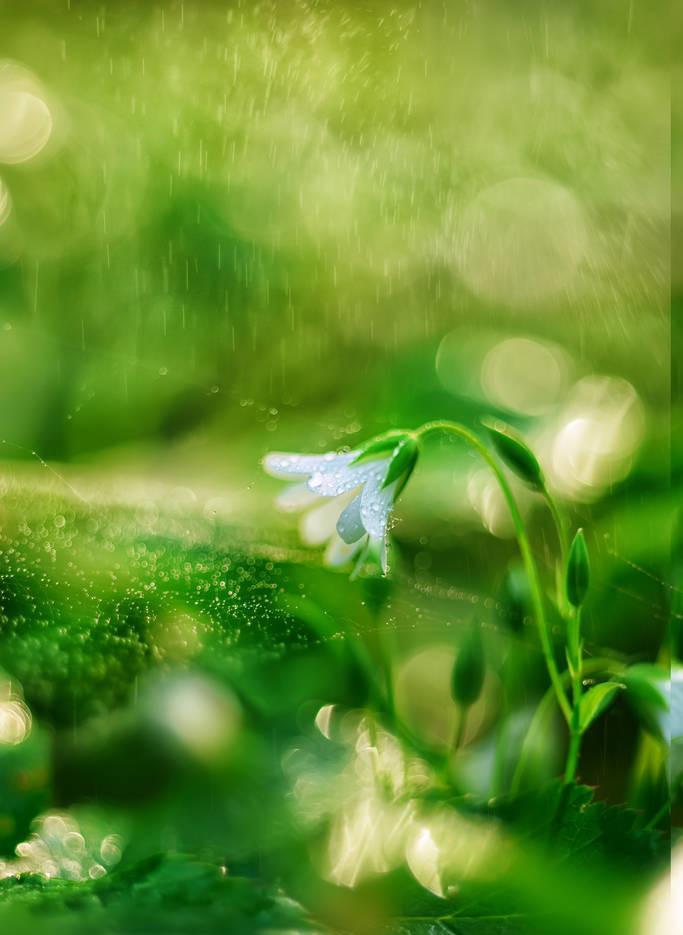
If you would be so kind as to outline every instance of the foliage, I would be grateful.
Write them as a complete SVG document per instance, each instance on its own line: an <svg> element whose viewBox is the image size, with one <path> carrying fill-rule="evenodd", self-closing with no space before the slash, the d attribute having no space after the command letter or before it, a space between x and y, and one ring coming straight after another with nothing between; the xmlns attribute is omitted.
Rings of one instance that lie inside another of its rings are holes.
<svg viewBox="0 0 683 935"><path fill-rule="evenodd" d="M0 922L5 930L22 935L30 932L85 933L111 932L120 935L132 935L141 931L153 933L184 933L192 931L210 935L231 931L249 934L292 931L315 932L301 907L276 892L270 892L247 879L228 876L221 867L182 855L165 855L150 858L134 866L115 871L103 878L85 882L51 881L36 877L11 878L0 882Z"/></svg>

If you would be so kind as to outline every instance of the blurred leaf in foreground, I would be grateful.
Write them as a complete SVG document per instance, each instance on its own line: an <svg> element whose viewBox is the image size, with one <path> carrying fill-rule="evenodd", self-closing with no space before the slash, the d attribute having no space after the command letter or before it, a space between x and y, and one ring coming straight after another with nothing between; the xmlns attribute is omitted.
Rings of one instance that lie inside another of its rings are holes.
<svg viewBox="0 0 683 935"><path fill-rule="evenodd" d="M307 933L321 932L311 924L302 908L275 891L269 891L249 880L230 876L223 867L179 855L154 857L137 865L116 871L99 879L81 883L30 876L0 881L0 930L21 935L58 932L62 935L94 935L105 932L120 935L136 935L140 932L186 935L189 931L220 935L226 932L253 933L296 932Z"/></svg>

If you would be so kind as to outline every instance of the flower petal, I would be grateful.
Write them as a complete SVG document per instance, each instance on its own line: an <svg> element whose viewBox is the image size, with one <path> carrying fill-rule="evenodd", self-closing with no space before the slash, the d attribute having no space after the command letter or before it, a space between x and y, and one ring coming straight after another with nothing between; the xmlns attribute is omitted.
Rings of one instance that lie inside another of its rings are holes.
<svg viewBox="0 0 683 935"><path fill-rule="evenodd" d="M265 456L262 463L265 471L271 476L281 479L288 479L297 477L301 475L324 474L330 471L335 471L353 461L358 453L354 451L339 454L334 452L330 452L323 454L302 454L290 452L271 452Z"/></svg>
<svg viewBox="0 0 683 935"><path fill-rule="evenodd" d="M386 575L388 571L388 545L389 537L386 533L379 539L368 535L368 543L366 552L367 556L371 563L379 565L383 574Z"/></svg>
<svg viewBox="0 0 683 935"><path fill-rule="evenodd" d="M311 492L305 482L287 485L276 498L275 503L280 510L287 512L293 512L301 510L312 505L319 499L317 495Z"/></svg>
<svg viewBox="0 0 683 935"><path fill-rule="evenodd" d="M364 527L373 539L382 540L386 534L388 521L394 501L398 481L394 481L386 487L382 487L385 473L378 477L372 477L364 487L361 500L361 517Z"/></svg>
<svg viewBox="0 0 683 935"><path fill-rule="evenodd" d="M382 539L379 548L380 566L383 574L386 575L388 571L388 536L385 534Z"/></svg>
<svg viewBox="0 0 683 935"><path fill-rule="evenodd" d="M331 567L337 567L343 565L352 560L364 544L360 541L351 544L344 542L339 536L334 535L330 540L324 556L324 563Z"/></svg>
<svg viewBox="0 0 683 935"><path fill-rule="evenodd" d="M328 500L310 510L303 515L300 522L300 535L305 544L312 546L318 546L328 541L336 532L336 525L342 511L349 501L350 495Z"/></svg>
<svg viewBox="0 0 683 935"><path fill-rule="evenodd" d="M356 543L366 532L362 522L360 510L362 494L358 494L346 507L340 515L336 525L337 532L343 541L348 544Z"/></svg>
<svg viewBox="0 0 683 935"><path fill-rule="evenodd" d="M308 482L309 489L321 496L336 496L355 489L375 478L379 479L380 483L385 476L388 469L389 459L378 459L358 464L341 464L333 470L317 471L310 478Z"/></svg>

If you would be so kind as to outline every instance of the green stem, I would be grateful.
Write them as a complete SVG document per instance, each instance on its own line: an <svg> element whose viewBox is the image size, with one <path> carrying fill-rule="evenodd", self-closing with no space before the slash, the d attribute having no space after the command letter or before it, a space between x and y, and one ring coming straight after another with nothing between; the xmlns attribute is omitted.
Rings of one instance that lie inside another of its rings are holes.
<svg viewBox="0 0 683 935"><path fill-rule="evenodd" d="M656 827L665 816L671 812L671 801L667 800L645 825L643 830L648 830Z"/></svg>
<svg viewBox="0 0 683 935"><path fill-rule="evenodd" d="M393 642L386 633L382 633L380 637L380 642L383 659L384 672L385 676L385 688L387 712L392 721L395 719L395 700L393 676Z"/></svg>
<svg viewBox="0 0 683 935"><path fill-rule="evenodd" d="M571 663L570 667L572 687L572 719L570 727L570 738L565 771L565 783L571 782L575 777L580 749L582 734L580 719L580 709L582 693L582 655L580 642L581 620L581 608L575 608L568 621L568 652Z"/></svg>
<svg viewBox="0 0 683 935"><path fill-rule="evenodd" d="M461 747L465 732L468 711L468 707L461 707L458 711L455 725L453 731L450 748L453 753L457 752Z"/></svg>
<svg viewBox="0 0 683 935"><path fill-rule="evenodd" d="M458 706L455 716L455 720L452 731L450 741L445 750L441 764L440 775L445 784L452 785L450 765L452 757L457 753L461 746L465 733L468 710L468 707L462 707Z"/></svg>
<svg viewBox="0 0 683 935"><path fill-rule="evenodd" d="M565 568L569 550L569 542L566 524L557 504L557 503L545 485L544 486L542 492L552 518L556 531L560 547L562 562L562 566Z"/></svg>
<svg viewBox="0 0 683 935"><path fill-rule="evenodd" d="M565 768L564 779L565 784L571 783L575 779L577 769L582 735L578 725L573 724L570 735L570 740Z"/></svg>
<svg viewBox="0 0 683 935"><path fill-rule="evenodd" d="M556 593L557 605L562 616L567 617L568 603L566 598L564 577L568 559L569 549L569 540L567 532L567 525L556 501L544 483L542 490L542 494L552 518L559 544L561 560L556 566Z"/></svg>
<svg viewBox="0 0 683 935"><path fill-rule="evenodd" d="M504 785L505 767L506 763L505 758L507 736L508 716L504 706L496 734L495 741L494 759L491 776L490 795L494 797L498 795L503 791Z"/></svg>
<svg viewBox="0 0 683 935"><path fill-rule="evenodd" d="M561 561L556 570L557 578L557 605L567 625L567 648L570 662L572 689L572 715L570 727L570 737L565 768L564 780L565 784L572 782L575 778L579 760L582 736L580 721L580 707L582 691L581 608L574 609L570 606L565 594L564 575L568 563L569 543L566 524L557 503L545 484L542 492L555 526L560 547Z"/></svg>
<svg viewBox="0 0 683 935"><path fill-rule="evenodd" d="M567 722L571 721L571 708L563 688L561 679L553 653L548 624L546 619L540 579L525 527L514 496L503 471L492 454L477 436L460 424L444 420L426 423L416 433L419 438L431 432L442 431L447 432L461 438L474 448L492 470L508 505L515 531L518 544L529 583L533 607L545 662L559 705Z"/></svg>

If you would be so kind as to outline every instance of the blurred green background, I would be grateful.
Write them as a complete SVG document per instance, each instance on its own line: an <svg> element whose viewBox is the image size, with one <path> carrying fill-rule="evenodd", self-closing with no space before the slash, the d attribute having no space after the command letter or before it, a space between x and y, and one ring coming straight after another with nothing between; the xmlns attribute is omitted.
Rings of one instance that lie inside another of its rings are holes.
<svg viewBox="0 0 683 935"><path fill-rule="evenodd" d="M681 493L680 405L671 394L671 280L671 171L681 154L670 136L670 25L657 4L630 2L264 2L111 3L10 1L0 8L0 552L2 564L0 651L16 733L7 748L0 840L8 859L40 810L95 803L125 830L133 856L187 850L213 861L222 846L232 867L274 879L306 835L281 805L291 785L314 787L308 733L305 768L282 772L280 758L324 703L364 704L363 679L345 650L349 632L389 632L395 644L406 716L431 752L446 728L428 726L441 708L459 626L482 615L498 680L509 651L511 608L502 588L516 553L505 508L489 476L458 445L430 444L398 511L390 583L355 582L318 568L318 555L298 546L294 522L271 508L277 485L263 477L258 462L268 450L320 451L351 445L385 429L449 417L477 428L481 416L495 414L525 432L574 523L587 528L597 582L585 621L589 653L645 663L679 655L680 590L674 575L683 560L676 515ZM621 699L587 739L581 774L602 799L657 811L662 783L631 707ZM354 903L298 880L304 902L371 933L396 893L360 894ZM512 690L514 706L526 712L545 687L530 629L512 636L525 659ZM553 530L532 496L517 488L544 571L552 578ZM465 783L479 792L500 703L494 690L473 742L482 746ZM233 725L214 736L178 715L184 697L201 722ZM555 772L559 753L547 737L538 776ZM35 718L31 738L20 740L24 703ZM616 847L600 858L620 882ZM605 918L596 912L585 931L605 932ZM568 908L566 931L581 930Z"/></svg>

